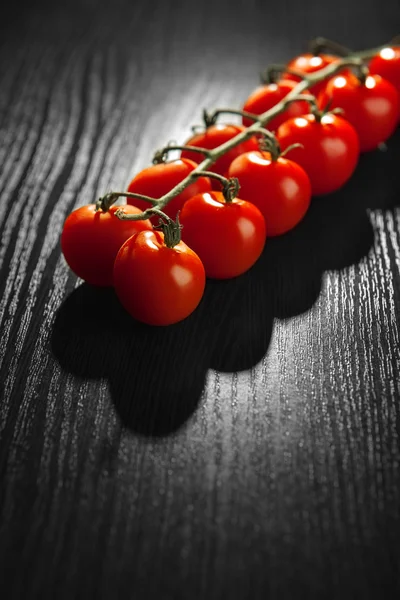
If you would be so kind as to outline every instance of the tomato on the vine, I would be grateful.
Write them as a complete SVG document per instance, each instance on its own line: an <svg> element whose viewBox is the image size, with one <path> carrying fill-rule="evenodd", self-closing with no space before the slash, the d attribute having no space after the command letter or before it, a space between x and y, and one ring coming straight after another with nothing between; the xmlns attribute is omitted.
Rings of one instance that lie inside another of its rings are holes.
<svg viewBox="0 0 400 600"><path fill-rule="evenodd" d="M185 145L194 146L207 149L213 149L230 140L239 134L244 131L245 127L239 125L221 124L210 125L204 132L197 133L185 142ZM256 138L252 137L233 148L227 152L212 165L208 170L224 175L227 171L232 160L242 153L258 148L258 143ZM190 159L199 164L205 157L202 153L185 150L181 154L182 158ZM213 189L219 189L219 184L212 182ZM198 194L206 190L199 190Z"/></svg>
<svg viewBox="0 0 400 600"><path fill-rule="evenodd" d="M276 134L282 150L297 142L303 145L303 148L294 148L290 154L290 158L301 166L309 176L313 195L321 195L332 192L340 188L350 177L354 171L359 157L359 143L356 131L352 125L342 117L328 112L321 118L312 114L288 120L279 127Z"/></svg>
<svg viewBox="0 0 400 600"><path fill-rule="evenodd" d="M369 70L371 75L378 74L395 86L400 94L400 46L384 47L379 53L379 54L372 58L369 64Z"/></svg>
<svg viewBox="0 0 400 600"><path fill-rule="evenodd" d="M165 245L164 234L159 231L143 231L128 239L119 251L114 264L114 286L118 297L125 309L137 320L150 325L169 325L182 320L191 314L199 304L203 295L205 286L205 273L203 265L198 255L182 241L172 247Z"/></svg>
<svg viewBox="0 0 400 600"><path fill-rule="evenodd" d="M265 218L267 236L276 236L287 232L300 222L309 208L311 197L311 185L308 175L300 165L284 157L279 157L273 160L269 152L259 151L253 151L237 157L232 163L228 172L229 177L237 177L240 183L240 190L241 196L258 207Z"/></svg>
<svg viewBox="0 0 400 600"><path fill-rule="evenodd" d="M225 200L222 192L213 191L194 196L184 206L180 216L182 227L182 238L199 256L203 262L206 273L209 278L224 279L233 278L245 272L254 264L261 254L266 240L265 223L264 218L258 208L249 202L235 198L230 201Z"/></svg>
<svg viewBox="0 0 400 600"><path fill-rule="evenodd" d="M314 73L339 60L336 56L321 54L315 55L311 53L306 53L293 58L286 66L289 68L298 71L307 75L308 74ZM309 89L310 93L316 95L324 89L326 85L326 80L313 85ZM301 78L293 74L285 72L281 78L293 80L297 82L301 81Z"/></svg>
<svg viewBox="0 0 400 600"><path fill-rule="evenodd" d="M274 106L287 96L293 89L297 83L288 79L281 79L280 81L263 85L256 88L248 98L243 106L243 111L249 112L258 115L265 112ZM305 101L296 101L289 104L285 111L269 121L266 126L269 130L274 131L287 119L309 113L309 104ZM243 116L242 122L246 127L251 125L254 121Z"/></svg>
<svg viewBox="0 0 400 600"><path fill-rule="evenodd" d="M393 133L398 123L399 107L399 95L394 86L379 75L367 76L364 84L360 79L351 73L346 76L339 76L330 81L323 92L318 97L318 106L323 109L329 102L330 109L339 108L343 110L343 117L353 125L359 137L360 147L361 152L373 150Z"/></svg>
<svg viewBox="0 0 400 600"><path fill-rule="evenodd" d="M108 211L96 210L96 204L89 204L81 207L73 211L65 221L61 237L61 248L67 263L73 272L88 283L97 286L112 286L114 260L120 248L127 239L140 231L153 229L149 220L129 221L120 220L114 213L120 208L127 214L137 214L141 212L138 208L130 206L112 206Z"/></svg>
<svg viewBox="0 0 400 600"><path fill-rule="evenodd" d="M190 174L198 165L194 162L186 158L182 158L172 161L153 165L142 170L132 179L126 191L145 195L157 199L166 194ZM211 184L209 178L205 177L198 177L178 195L173 198L163 210L170 218L175 219L176 215L181 209L186 200L198 193L206 192L211 190ZM150 208L150 204L143 200L134 198L128 198L127 202L143 210ZM158 218L152 217L152 222L157 222Z"/></svg>

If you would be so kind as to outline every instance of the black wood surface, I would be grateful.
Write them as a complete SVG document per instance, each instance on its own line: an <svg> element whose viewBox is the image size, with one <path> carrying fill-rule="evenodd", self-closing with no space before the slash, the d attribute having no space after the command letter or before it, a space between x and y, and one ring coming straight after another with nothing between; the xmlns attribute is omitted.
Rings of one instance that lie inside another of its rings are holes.
<svg viewBox="0 0 400 600"><path fill-rule="evenodd" d="M209 282L200 308L183 323L155 330L135 323L122 311L111 290L97 291L75 279L60 253L59 239L65 217L75 207L89 203L110 189L124 189L132 176L150 162L154 150L171 140L184 142L205 107L240 106L258 82L258 72L269 63L286 61L303 50L308 39L321 34L358 49L380 45L400 31L400 9L397 1L268 2L93 2L14 4L3 17L0 44L0 316L1 339L0 470L1 475L0 572L2 599L130 598L135 599L398 598L400 558L400 393L399 318L400 296L400 130L388 141L387 151L364 154L353 178L342 191L314 201L306 219L292 233L267 242L264 254L252 270L234 281Z"/></svg>

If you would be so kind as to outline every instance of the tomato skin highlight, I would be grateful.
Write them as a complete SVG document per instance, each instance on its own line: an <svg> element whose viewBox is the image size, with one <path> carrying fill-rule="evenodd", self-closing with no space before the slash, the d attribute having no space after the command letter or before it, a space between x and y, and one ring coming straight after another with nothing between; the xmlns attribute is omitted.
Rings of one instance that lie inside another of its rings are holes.
<svg viewBox="0 0 400 600"><path fill-rule="evenodd" d="M400 46L396 46L392 47L383 48L378 55L371 59L369 66L370 75L379 75L391 83L397 90L400 94Z"/></svg>
<svg viewBox="0 0 400 600"><path fill-rule="evenodd" d="M307 74L314 73L339 60L337 57L324 54L314 55L310 53L305 53L292 59L287 65L288 68ZM314 95L318 95L325 87L328 82L325 80L310 87L309 92ZM302 81L300 77L288 73L284 73L281 78L289 79L297 82Z"/></svg>
<svg viewBox="0 0 400 600"><path fill-rule="evenodd" d="M337 77L328 83L324 92L318 96L318 105L321 109L331 100L330 109L339 108L343 109L343 117L353 125L357 132L359 139L361 152L373 150L381 143L387 140L394 131L398 123L399 107L399 95L393 85L377 75L367 77L363 85L355 75L351 74L346 77Z"/></svg>
<svg viewBox="0 0 400 600"><path fill-rule="evenodd" d="M304 148L296 148L290 151L290 159L300 165L306 172L310 180L313 195L323 195L337 190L350 178L356 167L359 156L359 145L358 136L355 129L349 122L337 115L330 113L323 116L320 122L311 114L286 121L278 128L277 137L282 150L297 142L302 144Z"/></svg>
<svg viewBox="0 0 400 600"><path fill-rule="evenodd" d="M308 175L300 165L284 157L280 157L274 161L268 152L254 151L239 156L232 163L228 173L230 177L235 177L239 179L241 196L246 200L256 205L262 213L265 219L267 236L277 236L285 233L297 225L303 218L309 207L311 199L311 185Z"/></svg>
<svg viewBox="0 0 400 600"><path fill-rule="evenodd" d="M246 101L243 107L244 111L259 115L265 112L285 98L287 94L291 92L297 83L292 80L285 80L283 79L278 82L260 86L253 91ZM266 126L270 131L274 131L285 121L291 118L309 113L309 106L307 102L303 101L297 101L289 104L288 108L282 113L278 115L268 122ZM244 126L250 126L254 121L243 116L242 121Z"/></svg>
<svg viewBox="0 0 400 600"><path fill-rule="evenodd" d="M186 158L183 158L172 161L153 165L142 170L132 179L126 191L146 195L158 199L167 193L184 179L197 167L197 163ZM185 202L193 195L211 190L211 184L209 178L205 177L198 177L178 195L171 200L163 210L170 218L175 219L177 214L182 208ZM152 206L149 203L143 200L128 197L127 202L131 205L136 206L143 211ZM154 224L158 222L158 217L152 217L151 220Z"/></svg>
<svg viewBox="0 0 400 600"><path fill-rule="evenodd" d="M222 192L212 191L212 192L196 195L185 204L181 214L182 238L199 256L203 263L207 277L218 279L227 279L235 277L245 272L254 264L261 254L264 247L266 238L264 217L256 206L248 202L236 198L229 202L225 201Z"/></svg>
<svg viewBox="0 0 400 600"><path fill-rule="evenodd" d="M136 233L145 230L151 230L152 226L149 220L129 221L123 221L114 215L115 211L120 207L127 214L138 214L140 210L131 206L112 206L108 212L98 211L93 203L74 210L65 221L61 237L61 247L66 261L73 272L88 283L97 286L113 286L113 271L114 261L120 248L127 239Z"/></svg>
<svg viewBox="0 0 400 600"><path fill-rule="evenodd" d="M186 141L184 145L189 145L209 149L213 149L235 137L245 129L245 127L238 125L216 124L207 128L204 132L198 133L193 136ZM225 176L231 162L239 155L248 151L258 149L258 143L256 138L252 137L233 148L215 162L208 170ZM206 157L201 153L184 150L181 154L182 158L190 159L199 164ZM212 188L218 191L221 185L215 181L211 181Z"/></svg>
<svg viewBox="0 0 400 600"><path fill-rule="evenodd" d="M129 314L137 320L149 325L162 326L170 325L182 320L191 314L199 304L203 295L205 287L205 274L204 267L199 257L182 241L172 248L165 246L163 233L158 231L143 231L128 239L119 251L115 261L113 274L115 291L120 301Z"/></svg>

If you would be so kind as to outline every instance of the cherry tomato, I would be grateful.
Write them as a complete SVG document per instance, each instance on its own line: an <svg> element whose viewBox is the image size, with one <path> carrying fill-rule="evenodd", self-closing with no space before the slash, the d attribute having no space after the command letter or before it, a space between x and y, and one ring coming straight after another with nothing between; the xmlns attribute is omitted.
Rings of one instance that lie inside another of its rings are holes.
<svg viewBox="0 0 400 600"><path fill-rule="evenodd" d="M232 162L228 172L229 177L235 177L239 179L241 196L258 207L265 218L267 236L274 236L283 234L293 228L303 218L309 207L311 198L311 184L308 176L302 167L291 160L281 157L276 160L271 160L271 154L267 152L253 151L239 156Z"/></svg>
<svg viewBox="0 0 400 600"><path fill-rule="evenodd" d="M296 86L296 82L282 79L278 82L260 86L250 95L243 106L243 110L258 115L263 113L271 108L282 100ZM307 102L303 101L297 101L290 104L286 110L268 122L266 126L269 130L273 131L277 129L281 123L288 119L305 114L309 113L309 106ZM255 122L243 116L243 125L248 126Z"/></svg>
<svg viewBox="0 0 400 600"><path fill-rule="evenodd" d="M378 75L368 76L364 85L354 74L350 74L345 77L341 76L335 78L328 83L325 89L318 97L318 106L324 108L330 99L330 109L340 107L344 111L343 115L355 128L359 137L360 147L361 152L372 150L387 139L394 131L398 122L399 108L399 94L392 84Z"/></svg>
<svg viewBox="0 0 400 600"><path fill-rule="evenodd" d="M304 148L295 148L290 153L290 159L301 165L309 176L313 195L322 195L339 189L350 177L354 171L359 157L359 145L357 133L352 125L343 118L330 112L322 117L320 123L313 114L288 120L279 127L276 134L283 151L290 145L297 142L302 144Z"/></svg>
<svg viewBox="0 0 400 600"><path fill-rule="evenodd" d="M287 65L288 68L307 74L313 73L320 70L333 63L338 61L338 58L334 56L324 54L314 55L310 53L306 53L293 58ZM310 93L317 95L326 87L326 81L323 81L314 85L309 88ZM297 82L301 81L301 78L288 73L284 73L281 78L293 80Z"/></svg>
<svg viewBox="0 0 400 600"><path fill-rule="evenodd" d="M146 195L157 199L169 192L174 187L189 175L197 166L196 162L186 158L182 158L166 163L156 164L144 169L135 176L130 183L127 191ZM167 215L174 219L187 199L198 193L209 191L211 190L211 184L209 178L203 177L199 177L172 200L168 204L163 210ZM128 198L127 202L143 210L150 207L150 204L143 200ZM152 217L152 222L158 222L158 217Z"/></svg>
<svg viewBox="0 0 400 600"><path fill-rule="evenodd" d="M394 47L387 47L381 50L379 54L373 58L369 64L370 75L378 74L394 85L400 93L400 46L396 46Z"/></svg>
<svg viewBox="0 0 400 600"><path fill-rule="evenodd" d="M239 125L216 124L207 128L204 132L196 134L184 144L208 149L212 149L228 141L235 137L245 129L244 127ZM208 170L224 175L227 171L232 160L244 152L252 150L258 149L258 144L257 139L253 137L230 150L213 164ZM184 150L181 156L192 160L199 163L205 158L203 154ZM212 181L213 188L219 190L220 186L218 182Z"/></svg>
<svg viewBox="0 0 400 600"><path fill-rule="evenodd" d="M128 239L119 251L114 264L114 284L117 295L125 309L137 320L150 325L169 325L182 320L192 313L198 305L203 295L205 286L205 273L203 265L199 257L182 241L172 248L165 246L163 233L158 231L143 231Z"/></svg>
<svg viewBox="0 0 400 600"><path fill-rule="evenodd" d="M134 214L142 212L133 206L112 206L108 212L98 211L93 203L74 210L67 218L64 224L61 239L61 248L68 265L76 275L90 284L98 286L111 286L113 282L113 271L114 261L121 246L130 237L140 231L153 229L149 220L131 221L123 221L114 215L115 211L119 208L123 209L125 213Z"/></svg>
<svg viewBox="0 0 400 600"><path fill-rule="evenodd" d="M230 202L226 202L222 193L215 191L197 195L190 199L184 206L180 216L182 227L182 238L200 257L204 265L207 277L221 279L233 278L247 271L258 259L264 247L266 236L264 218L258 208L251 203L235 198Z"/></svg>

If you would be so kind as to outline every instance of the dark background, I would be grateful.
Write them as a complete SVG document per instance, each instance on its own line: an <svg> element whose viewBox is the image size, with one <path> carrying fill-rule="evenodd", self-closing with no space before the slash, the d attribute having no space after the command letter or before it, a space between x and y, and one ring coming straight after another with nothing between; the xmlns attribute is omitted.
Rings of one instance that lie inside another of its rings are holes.
<svg viewBox="0 0 400 600"><path fill-rule="evenodd" d="M400 9L397 1L276 2L87 2L13 4L3 15L0 45L0 363L1 367L0 442L0 583L7 599L130 598L134 599L395 598L399 595L400 473L399 367L400 245L400 131L389 140L386 151L364 155L354 176L341 192L316 200L302 224L286 236L268 241L263 256L250 272L231 282L209 282L200 308L183 323L155 330L133 322L120 307L111 290L96 291L76 280L61 257L59 239L65 217L73 208L91 202L108 190L124 189L132 176L150 162L154 150L171 140L184 142L205 107L240 106L258 82L258 72L270 63L284 62L304 50L309 39L320 34L357 49L377 46L400 32Z"/></svg>

